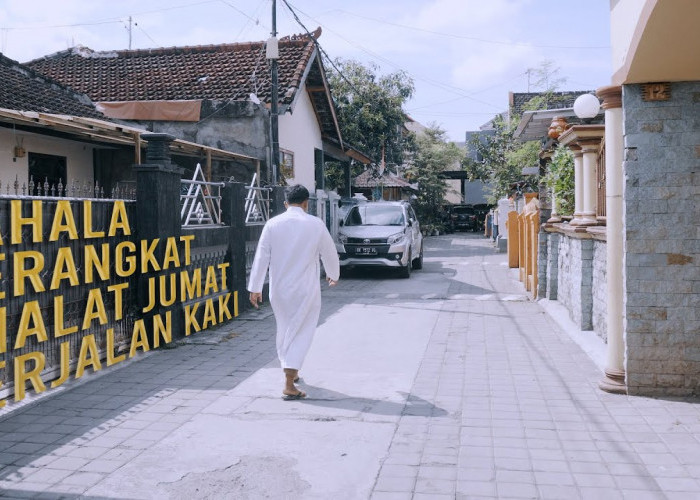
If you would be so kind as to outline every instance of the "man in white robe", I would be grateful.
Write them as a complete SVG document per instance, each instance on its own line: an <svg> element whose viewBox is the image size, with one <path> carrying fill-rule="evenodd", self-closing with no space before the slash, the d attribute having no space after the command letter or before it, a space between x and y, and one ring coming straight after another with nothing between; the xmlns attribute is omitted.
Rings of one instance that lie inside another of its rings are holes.
<svg viewBox="0 0 700 500"><path fill-rule="evenodd" d="M270 219L264 227L258 244L249 280L250 303L257 308L262 299L262 291L266 274L269 268L269 295L277 326L276 343L278 356L285 375L285 387L282 394L285 399L299 399L307 396L295 386L300 368L310 347L318 322L321 306L320 276L319 257L323 264L329 285L334 286L340 277L339 260L333 240L322 220L306 213L308 209L309 192L304 186L296 185L287 189L286 212Z"/></svg>

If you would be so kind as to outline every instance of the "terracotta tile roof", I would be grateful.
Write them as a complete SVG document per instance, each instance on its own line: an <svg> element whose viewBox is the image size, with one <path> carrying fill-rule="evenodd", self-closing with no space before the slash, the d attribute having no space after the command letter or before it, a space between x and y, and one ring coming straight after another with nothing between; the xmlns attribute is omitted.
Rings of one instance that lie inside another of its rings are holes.
<svg viewBox="0 0 700 500"><path fill-rule="evenodd" d="M43 76L21 64L0 54L0 108L21 111L28 111L104 119L104 115L97 110L88 97L63 86L52 80Z"/></svg>
<svg viewBox="0 0 700 500"><path fill-rule="evenodd" d="M399 187L409 189L415 189L413 185L406 180L387 173L385 171L384 175L379 178L373 177L371 169L368 169L353 179L353 186L360 188L369 188L379 186L380 184L385 187Z"/></svg>
<svg viewBox="0 0 700 500"><path fill-rule="evenodd" d="M96 52L84 47L74 48L31 61L27 65L34 69L86 94L94 101L185 100L247 100L250 93L255 93L262 102L270 102L269 70L264 41L230 44L105 52ZM279 39L279 92L281 104L290 104L315 51L314 41L306 34ZM312 35L320 36L320 29Z"/></svg>

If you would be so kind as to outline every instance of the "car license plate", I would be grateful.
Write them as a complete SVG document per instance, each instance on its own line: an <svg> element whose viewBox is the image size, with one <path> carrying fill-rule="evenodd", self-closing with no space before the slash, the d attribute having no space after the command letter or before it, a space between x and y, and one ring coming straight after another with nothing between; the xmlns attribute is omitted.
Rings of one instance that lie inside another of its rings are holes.
<svg viewBox="0 0 700 500"><path fill-rule="evenodd" d="M356 254L365 255L376 255L378 250L374 247L357 247L356 252Z"/></svg>

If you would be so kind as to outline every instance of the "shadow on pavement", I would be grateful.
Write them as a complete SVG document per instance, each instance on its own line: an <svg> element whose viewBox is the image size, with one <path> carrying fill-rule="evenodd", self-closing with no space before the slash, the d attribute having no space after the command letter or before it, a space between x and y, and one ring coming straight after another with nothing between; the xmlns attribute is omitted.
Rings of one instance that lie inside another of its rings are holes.
<svg viewBox="0 0 700 500"><path fill-rule="evenodd" d="M400 393L404 398L404 402L400 403L391 401L351 396L343 393L320 387L300 383L300 387L309 395L306 399L297 400L305 405L361 412L373 414L399 417L406 416L439 417L447 415L447 411L438 407L426 400L407 393Z"/></svg>

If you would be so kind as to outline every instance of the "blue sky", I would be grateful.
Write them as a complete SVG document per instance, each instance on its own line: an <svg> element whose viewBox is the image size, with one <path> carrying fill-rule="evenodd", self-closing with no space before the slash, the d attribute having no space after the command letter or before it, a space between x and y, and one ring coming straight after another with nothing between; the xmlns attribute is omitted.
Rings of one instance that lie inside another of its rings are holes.
<svg viewBox="0 0 700 500"><path fill-rule="evenodd" d="M378 64L381 74L403 70L414 80L416 91L405 110L415 119L425 125L437 124L446 131L449 139L462 142L466 130L474 130L508 106L508 92L536 91L528 71L549 60L558 71L557 77L566 79L559 90L587 90L610 84L611 70L609 0L558 0L287 0L308 30L322 26L321 45L330 56ZM126 49L129 45L128 18L132 17L131 46L135 49L264 40L270 35L272 0L0 0L0 51L8 57L23 62L80 44L96 50ZM282 1L277 0L277 28L280 36L303 32Z"/></svg>

